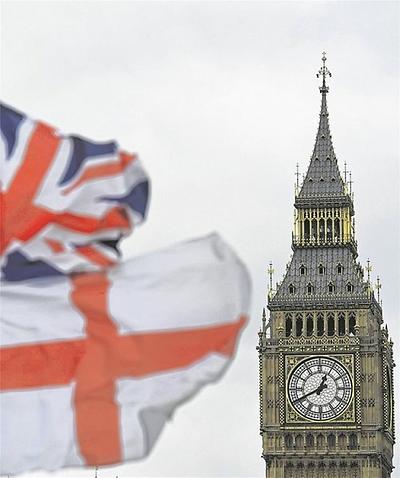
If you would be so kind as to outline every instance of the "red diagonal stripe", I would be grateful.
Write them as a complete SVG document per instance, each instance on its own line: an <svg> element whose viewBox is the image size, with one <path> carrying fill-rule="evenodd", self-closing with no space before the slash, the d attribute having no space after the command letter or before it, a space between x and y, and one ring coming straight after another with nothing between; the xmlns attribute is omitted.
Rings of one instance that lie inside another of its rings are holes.
<svg viewBox="0 0 400 478"><path fill-rule="evenodd" d="M25 231L31 228L33 221L32 207L33 199L39 190L55 156L60 140L55 134L53 129L41 123L37 123L36 127L31 136L25 155L24 159L15 176L7 192L3 198L2 211L4 215L2 225L4 229L0 246L0 254L4 251L13 238L18 237ZM34 218L37 219L41 222L41 218Z"/></svg>
<svg viewBox="0 0 400 478"><path fill-rule="evenodd" d="M112 260L104 254L103 254L94 247L92 246L78 246L75 250L89 261L99 266L104 267L110 267L116 263Z"/></svg>
<svg viewBox="0 0 400 478"><path fill-rule="evenodd" d="M44 238L44 241L49 247L52 251L53 253L58 254L65 252L65 248L63 244L60 241L48 238Z"/></svg>
<svg viewBox="0 0 400 478"><path fill-rule="evenodd" d="M52 223L60 227L81 233L92 233L110 229L119 228L128 230L131 226L126 213L122 208L118 207L111 209L106 212L104 216L99 218L92 216L69 213L55 213L43 207L39 207L31 205L26 208L23 215L24 223L18 230L12 231L8 226L7 221L3 224L5 233L2 237L7 236L2 240L4 248L8 245L11 240L17 239L23 242L27 241L44 228L47 224ZM3 198L2 207L6 200L6 194Z"/></svg>
<svg viewBox="0 0 400 478"><path fill-rule="evenodd" d="M28 241L50 223L55 224L63 228L82 233L89 233L116 228L129 230L131 226L128 216L123 208L117 207L107 211L101 218L67 212L58 213L44 207L36 206L33 201L39 191L56 155L61 140L50 127L38 122L29 140L23 160L13 179L7 192L0 194L1 223L0 244L0 255L4 252L14 239L23 242ZM136 157L121 153L121 160L111 168L107 167L100 170L89 172L85 180L93 179L96 175L101 175L106 173L115 174L124 170Z"/></svg>
<svg viewBox="0 0 400 478"><path fill-rule="evenodd" d="M129 219L124 209L117 207L107 211L105 215L99 218L92 216L83 215L72 213L54 213L53 223L57 225L77 232L88 233L92 233L98 231L117 228L127 229L131 228Z"/></svg>
<svg viewBox="0 0 400 478"><path fill-rule="evenodd" d="M68 194L86 182L107 177L113 176L123 172L128 166L131 163L136 159L136 156L121 152L119 155L118 162L113 161L113 162L91 166L86 169L77 181L63 191L63 195Z"/></svg>

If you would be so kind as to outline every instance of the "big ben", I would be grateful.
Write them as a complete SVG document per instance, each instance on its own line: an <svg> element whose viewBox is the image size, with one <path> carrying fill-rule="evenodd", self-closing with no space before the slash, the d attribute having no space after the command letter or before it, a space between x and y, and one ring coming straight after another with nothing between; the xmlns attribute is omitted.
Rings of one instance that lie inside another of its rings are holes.
<svg viewBox="0 0 400 478"><path fill-rule="evenodd" d="M391 477L394 439L393 366L392 341L384 324L379 293L375 294L371 281L369 263L365 270L358 261L357 245L354 228L354 209L351 182L347 172L341 175L332 142L327 103L329 73L324 53L322 66L317 75L320 79L321 106L318 130L313 151L306 175L296 189L292 247L293 253L281 282L274 289L271 280L268 296L267 313L263 313L258 349L260 365L260 429L267 478L386 478Z"/></svg>

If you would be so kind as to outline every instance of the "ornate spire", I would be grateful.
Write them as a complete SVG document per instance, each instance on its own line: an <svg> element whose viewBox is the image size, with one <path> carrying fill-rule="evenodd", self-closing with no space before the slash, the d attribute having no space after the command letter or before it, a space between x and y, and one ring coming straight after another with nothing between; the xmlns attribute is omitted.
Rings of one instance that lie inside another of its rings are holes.
<svg viewBox="0 0 400 478"><path fill-rule="evenodd" d="M273 278L274 270L272 262L270 262L269 265L267 272L269 275L269 280L268 295L268 299L270 299L272 298L274 293L273 286Z"/></svg>
<svg viewBox="0 0 400 478"><path fill-rule="evenodd" d="M326 65L326 54L324 51L322 59L323 64L316 76L319 78L322 77L322 84L319 88L322 96L319 125L313 152L307 173L298 196L298 203L303 199L318 199L320 202L325 197L342 197L348 199L345 188L345 184L341 176L333 146L329 123L329 116L326 96L330 88L326 84L326 78L332 76Z"/></svg>
<svg viewBox="0 0 400 478"><path fill-rule="evenodd" d="M330 76L332 76L330 72L326 66L326 52L321 53L323 54L322 58L323 64L318 73L317 72L317 77L318 79L321 75L322 76L323 82L321 88L320 86L320 91L323 95L324 94L328 93L329 89L329 88L326 84L326 76L332 77Z"/></svg>

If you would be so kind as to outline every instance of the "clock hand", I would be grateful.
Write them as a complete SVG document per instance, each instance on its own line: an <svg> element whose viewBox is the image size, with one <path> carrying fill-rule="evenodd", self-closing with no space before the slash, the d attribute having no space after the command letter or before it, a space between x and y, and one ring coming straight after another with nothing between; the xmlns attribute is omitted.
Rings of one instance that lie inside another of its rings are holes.
<svg viewBox="0 0 400 478"><path fill-rule="evenodd" d="M293 401L293 403L294 403L298 402L311 395L315 393L318 395L325 389L327 388L327 384L325 384L327 377L328 376L324 375L321 380L321 382L320 384L316 389L309 392L301 397L300 397Z"/></svg>
<svg viewBox="0 0 400 478"><path fill-rule="evenodd" d="M322 391L328 387L326 384L321 384L319 388L316 392L317 395L320 395Z"/></svg>
<svg viewBox="0 0 400 478"><path fill-rule="evenodd" d="M325 383L327 379L327 375L324 375L324 376L321 381L321 383L317 390L316 389L316 394L319 395L320 395L323 390L327 388L327 384Z"/></svg>
<svg viewBox="0 0 400 478"><path fill-rule="evenodd" d="M319 390L319 387L317 388L316 389L311 391L312 392L309 392L301 397L298 398L293 401L292 403L294 403L298 402L311 395L315 393Z"/></svg>

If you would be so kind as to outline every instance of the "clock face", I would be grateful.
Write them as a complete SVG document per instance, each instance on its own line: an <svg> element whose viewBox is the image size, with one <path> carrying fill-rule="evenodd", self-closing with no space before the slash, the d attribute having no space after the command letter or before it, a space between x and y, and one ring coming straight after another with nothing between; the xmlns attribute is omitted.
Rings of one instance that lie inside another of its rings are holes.
<svg viewBox="0 0 400 478"><path fill-rule="evenodd" d="M294 368L289 377L288 384L288 398L293 408L304 418L316 421L330 420L336 418L346 410L350 403L352 396L352 382L348 370L338 361L328 357L312 357L302 361Z"/></svg>

